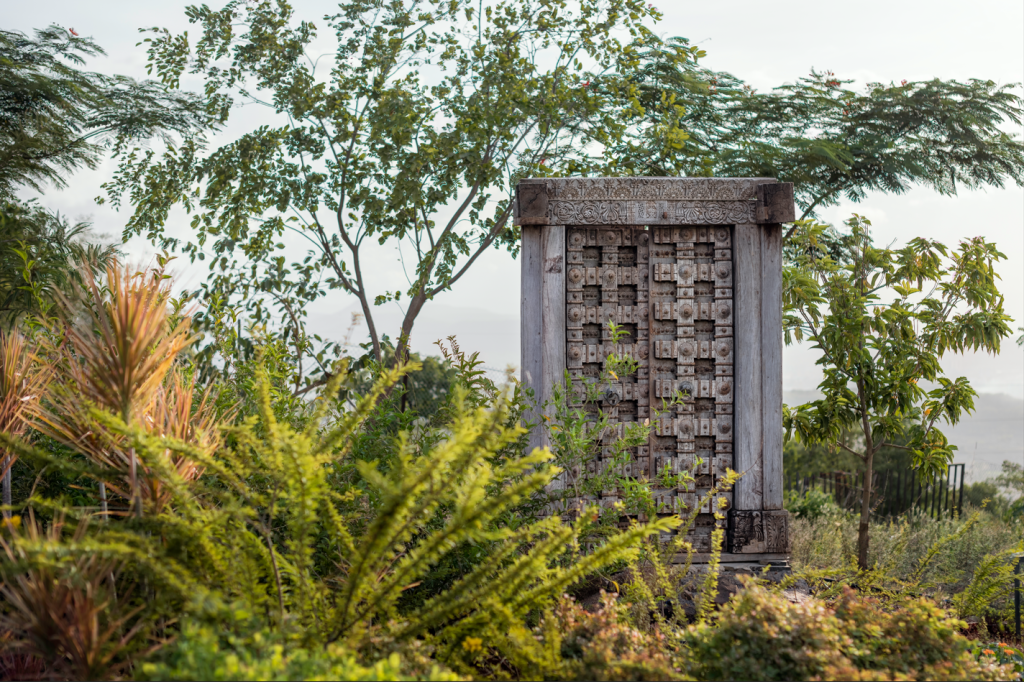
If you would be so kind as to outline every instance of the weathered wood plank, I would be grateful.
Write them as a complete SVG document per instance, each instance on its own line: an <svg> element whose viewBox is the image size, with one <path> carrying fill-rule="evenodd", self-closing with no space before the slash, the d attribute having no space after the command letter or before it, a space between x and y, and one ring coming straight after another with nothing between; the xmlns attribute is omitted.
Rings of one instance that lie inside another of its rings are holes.
<svg viewBox="0 0 1024 682"><path fill-rule="evenodd" d="M541 229L537 227L523 227L520 252L521 268L521 381L524 387L533 389L539 404L542 375L542 266L543 256L542 252ZM540 429L535 429L530 432L529 449L540 446ZM540 415L531 410L524 415L526 422L536 422Z"/></svg>
<svg viewBox="0 0 1024 682"><path fill-rule="evenodd" d="M783 505L782 352L782 251L781 224L761 225L761 322L763 446L763 510L781 510Z"/></svg>
<svg viewBox="0 0 1024 682"><path fill-rule="evenodd" d="M793 183L766 183L757 186L756 213L756 222L760 224L771 224L789 222L796 220L794 197L794 188Z"/></svg>
<svg viewBox="0 0 1024 682"><path fill-rule="evenodd" d="M559 225L541 227L542 278L541 295L541 359L541 378L538 399L542 403L551 401L554 387L563 383L566 359L565 235L565 227ZM540 429L542 433L540 441L542 447L550 444L545 431ZM545 412L549 418L554 418L554 409L550 404Z"/></svg>
<svg viewBox="0 0 1024 682"><path fill-rule="evenodd" d="M515 217L516 223L524 226L533 225L545 225L549 222L548 214L549 206L547 189L545 180L523 180L518 184L515 202Z"/></svg>
<svg viewBox="0 0 1024 682"><path fill-rule="evenodd" d="M761 310L762 301L760 282L762 273L761 258L761 227L754 224L739 224L734 227L733 257L735 322L734 326L735 378L734 411L735 423L734 468L743 475L737 484L734 493L734 507L739 510L760 510L762 506L762 434L763 424L762 411Z"/></svg>

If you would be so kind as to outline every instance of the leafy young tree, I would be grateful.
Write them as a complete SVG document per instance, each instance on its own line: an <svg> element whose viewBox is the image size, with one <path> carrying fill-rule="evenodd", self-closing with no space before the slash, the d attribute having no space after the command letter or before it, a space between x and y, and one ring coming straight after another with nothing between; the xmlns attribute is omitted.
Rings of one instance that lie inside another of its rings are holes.
<svg viewBox="0 0 1024 682"><path fill-rule="evenodd" d="M178 248L195 260L211 255L207 299L239 301L258 321L278 310L286 326L299 328L305 303L337 290L359 300L377 361L383 361L385 344L375 307L392 300L406 305L394 356L402 359L416 319L426 303L459 281L485 250L502 245L517 250L518 232L511 224L510 196L518 176L550 173L577 160L588 142L606 143L623 128L615 106L629 95L610 81L600 92L585 87L601 73L628 72L636 63L633 42L650 38L641 22L657 12L640 0L506 0L483 4L461 0L347 0L320 25L297 20L288 2L267 0L249 3L232 2L219 10L193 5L186 13L203 30L198 40L164 31L149 39L150 64L164 83L175 88L186 74L201 78L214 109L226 112L236 103L258 104L267 108L270 121L211 151L197 139L161 157L152 152L128 155L108 190L115 200L126 192L133 210L125 235L144 234L166 249ZM367 263L378 248L398 249L409 285L376 290ZM181 242L164 231L169 210L179 204L193 215L191 236ZM292 234L307 252L293 259L283 239Z"/></svg>
<svg viewBox="0 0 1024 682"><path fill-rule="evenodd" d="M937 427L941 423L954 424L973 409L975 392L966 378L948 379L941 366L945 354L982 350L998 352L1001 341L1011 333L993 266L1006 257L981 236L963 241L955 251L926 238L916 238L901 250L874 246L868 220L856 215L847 222L849 233L840 237L844 257L838 260L821 248L819 238L827 227L807 221L798 222L793 236L797 262L784 275L784 330L787 341L807 339L819 352L824 378L818 388L823 398L784 411L786 434L806 443L822 443L845 450L860 459L865 472L858 540L858 563L867 569L868 529L875 457L883 447L912 451L915 464L925 476L939 474L951 459L955 449ZM858 431L857 441L842 438L845 431Z"/></svg>
<svg viewBox="0 0 1024 682"><path fill-rule="evenodd" d="M794 184L796 197L805 218L845 197L858 202L869 191L902 192L921 183L949 196L962 187L1002 186L1009 180L1024 184L1024 143L999 128L1006 123L1019 127L1023 110L1018 84L1000 85L988 80L903 82L897 84L870 83L860 92L832 73L812 71L810 75L761 94L732 74L710 70L697 62L700 56L683 37L650 44L640 52L641 67L630 77L635 80L640 121L614 152L622 172L658 176L775 177Z"/></svg>

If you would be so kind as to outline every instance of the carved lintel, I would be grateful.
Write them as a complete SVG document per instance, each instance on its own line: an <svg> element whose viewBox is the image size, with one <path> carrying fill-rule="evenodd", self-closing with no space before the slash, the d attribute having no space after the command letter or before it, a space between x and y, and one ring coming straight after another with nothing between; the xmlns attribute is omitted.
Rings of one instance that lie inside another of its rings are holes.
<svg viewBox="0 0 1024 682"><path fill-rule="evenodd" d="M521 180L518 186L514 206L514 222L520 225L669 225L692 224L696 225L735 224L759 222L781 222L794 219L785 212L786 183L776 183L770 178L538 178ZM765 214L771 221L758 219L758 197L769 197ZM792 187L788 186L791 213ZM778 199L772 192L771 188L778 188Z"/></svg>
<svg viewBox="0 0 1024 682"><path fill-rule="evenodd" d="M754 201L688 200L684 201L577 200L550 199L549 213L552 224L565 225L710 225L728 225L754 222Z"/></svg>
<svg viewBox="0 0 1024 682"><path fill-rule="evenodd" d="M756 199L756 189L759 185L774 182L774 178L728 178L618 177L614 178L552 178L546 180L550 198L565 201L590 201L613 200L646 201L752 201Z"/></svg>
<svg viewBox="0 0 1024 682"><path fill-rule="evenodd" d="M756 215L756 223L761 224L774 224L790 222L796 220L794 197L794 188L793 183L765 183L757 186Z"/></svg>

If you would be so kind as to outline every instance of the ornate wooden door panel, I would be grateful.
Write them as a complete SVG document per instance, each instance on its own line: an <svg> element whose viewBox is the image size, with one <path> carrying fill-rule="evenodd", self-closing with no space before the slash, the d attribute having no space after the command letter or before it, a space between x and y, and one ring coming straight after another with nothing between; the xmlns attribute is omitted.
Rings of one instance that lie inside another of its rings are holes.
<svg viewBox="0 0 1024 682"><path fill-rule="evenodd" d="M697 514L688 539L699 553L710 551L715 518L709 505L694 509L729 468L745 473L735 491L720 493L722 509L729 510L728 552L774 556L789 550L785 516L774 477L781 479L781 413L774 424L781 402L781 348L781 299L776 307L773 296L781 290L781 257L778 223L793 219L791 189L767 179L708 180L615 178L523 181L517 197L517 223L523 226L523 379L544 401L567 371L578 406L621 426L605 432L609 446L627 423L652 421L648 444L633 448L622 475L650 480L661 513ZM627 377L609 377L603 369L610 353L637 359L639 371ZM663 485L663 473L694 472L695 481L674 488ZM626 334L614 346L608 322L618 324ZM599 501L605 506L617 500L618 490L602 491ZM590 466L596 472L612 464L600 458ZM535 445L545 444L541 430L536 430ZM737 272L742 275L739 291L734 285Z"/></svg>
<svg viewBox="0 0 1024 682"><path fill-rule="evenodd" d="M655 481L655 498L666 513L691 512L727 470L732 468L733 365L731 225L713 227L626 227L568 228L566 242L566 367L573 383L572 394L579 399L586 394L584 382L599 382L609 353L632 356L640 363L636 374L601 384L598 403L578 402L589 410L600 410L614 423L644 422L655 417L649 444L634 449L624 475ZM711 510L704 505L690 539L698 551L710 551ZM665 469L671 474L693 470L696 482L678 490L657 484ZM613 346L608 321L618 324L627 335ZM727 510L733 494L723 493ZM678 394L683 403L671 405Z"/></svg>

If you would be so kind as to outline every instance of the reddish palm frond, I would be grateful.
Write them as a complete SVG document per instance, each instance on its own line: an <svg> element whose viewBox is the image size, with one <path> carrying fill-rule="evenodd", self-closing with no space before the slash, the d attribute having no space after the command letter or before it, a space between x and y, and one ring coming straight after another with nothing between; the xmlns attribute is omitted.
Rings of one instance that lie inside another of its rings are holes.
<svg viewBox="0 0 1024 682"><path fill-rule="evenodd" d="M27 427L25 417L31 405L37 403L49 380L52 368L44 362L39 362L33 353L29 351L24 337L18 332L8 333L0 332L0 431L12 435L21 435ZM11 488L10 469L16 460L16 455L0 447L0 478L2 482L2 502L6 506L11 504ZM4 516L9 516L9 511L5 510Z"/></svg>
<svg viewBox="0 0 1024 682"><path fill-rule="evenodd" d="M25 338L18 332L8 333L0 332L0 431L15 435L21 435L27 426L23 418L31 402L37 402L51 375L51 366L38 362L36 356L28 350Z"/></svg>
<svg viewBox="0 0 1024 682"><path fill-rule="evenodd" d="M104 296L94 278L86 276L87 292L91 299L86 306L89 325L72 326L68 333L68 339L79 362L75 366L77 383L85 398L112 411L128 423L142 415L138 408L149 405L179 353L195 340L188 334L190 322L188 317L171 330L167 306L170 290L169 280L161 280L159 273L139 271L115 263L107 269L107 288L110 297Z"/></svg>
<svg viewBox="0 0 1024 682"><path fill-rule="evenodd" d="M172 369L177 356L192 342L187 318L172 328L167 306L171 287L159 271L136 271L116 263L108 268L104 288L87 272L82 274L86 284L82 302L63 301L67 320L78 314L78 324L69 324L61 374L48 393L48 400L32 413L33 426L72 447L96 463L120 473L103 481L113 493L159 512L167 502L169 492L158 482L160 474L141 466L127 438L94 419L90 411L99 408L111 412L129 426L143 428L157 435L187 436L181 440L199 445L212 437L212 414L205 395L193 415L192 396L194 383L184 383ZM203 472L181 456L171 462L186 481L193 480Z"/></svg>
<svg viewBox="0 0 1024 682"><path fill-rule="evenodd" d="M31 518L19 535L9 523L8 528L13 534L9 540L0 535L0 544L7 560L0 592L8 608L0 616L0 625L17 634L24 653L50 663L53 668L68 668L75 679L107 679L116 671L114 660L139 632L141 622L124 632L126 624L138 614L141 606L118 618L118 605L108 594L108 585L121 567L116 560L103 558L93 552L68 556L62 539L63 523L58 518L45 533ZM82 521L75 531L75 542L83 538L87 521ZM50 557L40 561L39 553ZM65 551L56 552L58 544Z"/></svg>
<svg viewBox="0 0 1024 682"><path fill-rule="evenodd" d="M220 443L216 425L216 412L210 397L210 388L203 392L196 405L197 388L194 377L185 379L180 371L172 371L165 382L156 393L151 407L145 419L148 432L152 434L175 439L206 453L212 452ZM182 453L164 450L163 457L185 483L198 479L205 469ZM144 496L148 505L156 511L161 510L170 500L171 492L157 476L145 476Z"/></svg>

